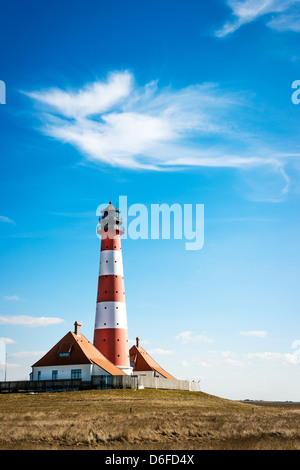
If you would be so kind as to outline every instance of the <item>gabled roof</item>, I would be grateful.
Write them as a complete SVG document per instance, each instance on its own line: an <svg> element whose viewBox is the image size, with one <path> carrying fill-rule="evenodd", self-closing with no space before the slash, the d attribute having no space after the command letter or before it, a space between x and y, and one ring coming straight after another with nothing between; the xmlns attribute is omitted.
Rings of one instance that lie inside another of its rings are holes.
<svg viewBox="0 0 300 470"><path fill-rule="evenodd" d="M107 372L112 375L127 375L119 369L99 352L93 344L89 342L85 336L81 334L78 336L74 333L70 331L47 353L31 367L53 366L79 364L89 364L93 363L97 365Z"/></svg>
<svg viewBox="0 0 300 470"><path fill-rule="evenodd" d="M173 376L160 367L156 362L142 347L134 345L131 348L129 352L130 356L130 362L134 364L133 368L133 372L150 371L156 371L164 377L164 378L177 380Z"/></svg>

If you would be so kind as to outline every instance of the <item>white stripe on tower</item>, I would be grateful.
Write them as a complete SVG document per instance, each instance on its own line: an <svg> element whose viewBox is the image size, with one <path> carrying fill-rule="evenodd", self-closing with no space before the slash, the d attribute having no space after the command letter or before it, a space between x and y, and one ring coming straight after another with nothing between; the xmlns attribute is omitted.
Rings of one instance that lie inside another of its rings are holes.
<svg viewBox="0 0 300 470"><path fill-rule="evenodd" d="M123 268L122 255L121 251L111 250L103 250L105 251L101 251L100 262L99 275L118 275L123 276Z"/></svg>

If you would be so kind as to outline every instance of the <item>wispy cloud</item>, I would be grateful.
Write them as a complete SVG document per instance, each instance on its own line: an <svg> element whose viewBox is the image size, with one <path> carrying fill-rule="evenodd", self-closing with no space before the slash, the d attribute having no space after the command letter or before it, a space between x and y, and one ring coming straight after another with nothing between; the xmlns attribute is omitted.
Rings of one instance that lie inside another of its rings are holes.
<svg viewBox="0 0 300 470"><path fill-rule="evenodd" d="M210 343L213 341L204 335L198 335L194 334L190 331L185 331L176 335L176 340L181 342L182 344L195 343L199 343L203 342L206 343Z"/></svg>
<svg viewBox="0 0 300 470"><path fill-rule="evenodd" d="M299 0L227 0L227 5L231 8L233 17L230 21L226 22L223 27L215 32L215 36L222 38L238 30L242 26L257 20L267 15L272 15L271 20L267 22L268 26L279 31L289 31L300 32L300 23Z"/></svg>
<svg viewBox="0 0 300 470"><path fill-rule="evenodd" d="M4 337L0 337L0 342L2 341L3 343L8 344L14 344L18 341L16 341L10 338Z"/></svg>
<svg viewBox="0 0 300 470"><path fill-rule="evenodd" d="M243 367L244 365L245 364L241 361L235 358L235 353L234 353L231 351L222 351L221 353L222 359L221 358L220 363L221 365L225 365L233 367Z"/></svg>
<svg viewBox="0 0 300 470"><path fill-rule="evenodd" d="M222 365L224 365L234 367L244 367L245 365L242 361L232 358L225 358L219 363Z"/></svg>
<svg viewBox="0 0 300 470"><path fill-rule="evenodd" d="M19 351L21 352L10 353L9 356L11 358L22 359L33 358L37 358L41 357L45 355L47 351Z"/></svg>
<svg viewBox="0 0 300 470"><path fill-rule="evenodd" d="M15 295L10 296L4 295L3 294L3 298L8 301L19 301L21 300L19 296Z"/></svg>
<svg viewBox="0 0 300 470"><path fill-rule="evenodd" d="M38 114L42 123L41 131L51 137L74 146L89 162L132 169L164 171L176 169L180 167L216 167L245 169L249 168L266 167L279 173L284 166L281 159L258 134L257 114L250 116L253 111L251 101L253 97L249 92L237 92L225 89L216 83L205 83L192 85L181 89L166 87L160 88L156 80L141 86L137 84L132 73L125 71L110 73L106 80L86 85L77 90L62 90L57 88L24 93L38 105ZM284 172L280 178L286 177Z"/></svg>
<svg viewBox="0 0 300 470"><path fill-rule="evenodd" d="M170 355L174 354L174 351L162 349L160 348L154 348L149 350L149 354L154 355Z"/></svg>
<svg viewBox="0 0 300 470"><path fill-rule="evenodd" d="M61 323L65 320L55 317L35 317L23 315L17 316L12 316L0 315L0 324L7 325L17 325L27 327L42 327Z"/></svg>
<svg viewBox="0 0 300 470"><path fill-rule="evenodd" d="M269 27L280 32L287 31L292 31L296 33L300 33L300 12L296 13L297 12L289 12L289 13L278 15L273 17L267 24Z"/></svg>
<svg viewBox="0 0 300 470"><path fill-rule="evenodd" d="M0 222L5 223L16 225L14 221L11 219L5 216L1 216L0 214Z"/></svg>
<svg viewBox="0 0 300 470"><path fill-rule="evenodd" d="M29 94L30 97L57 109L60 114L68 118L83 119L89 116L103 114L112 108L129 95L131 91L133 77L129 72L122 73L111 73L108 78L107 82L98 82L90 84L77 91L70 90L65 91L54 88L47 91L33 92Z"/></svg>
<svg viewBox="0 0 300 470"><path fill-rule="evenodd" d="M239 334L243 336L252 337L265 338L267 336L267 332L265 331L243 331L239 333Z"/></svg>
<svg viewBox="0 0 300 470"><path fill-rule="evenodd" d="M257 359L265 361L272 361L286 365L296 365L300 364L300 340L296 340L292 343L291 347L295 351L286 353L272 352L267 351L267 352L248 353L248 359Z"/></svg>
<svg viewBox="0 0 300 470"><path fill-rule="evenodd" d="M256 353L250 353L246 356L250 359L256 359L279 362L283 364L290 364L295 365L300 363L300 359L299 355L294 354L290 353L267 352L258 352Z"/></svg>

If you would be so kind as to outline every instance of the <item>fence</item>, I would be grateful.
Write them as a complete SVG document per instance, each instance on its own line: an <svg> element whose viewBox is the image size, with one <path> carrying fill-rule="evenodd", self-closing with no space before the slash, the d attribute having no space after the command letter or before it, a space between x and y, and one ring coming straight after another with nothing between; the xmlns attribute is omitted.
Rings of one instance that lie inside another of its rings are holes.
<svg viewBox="0 0 300 470"><path fill-rule="evenodd" d="M82 383L81 379L68 379L64 380L52 380L30 381L14 381L0 382L0 393L8 392L12 393L21 392L44 392L48 391L71 390L77 390L82 387Z"/></svg>
<svg viewBox="0 0 300 470"><path fill-rule="evenodd" d="M145 376L102 376L92 376L90 381L82 381L82 379L51 380L31 381L18 381L0 382L0 393L11 393L24 392L31 393L58 391L76 390L107 389L142 389L144 388L159 389L195 391L200 391L200 386L198 382L191 382L184 380L174 380L162 378Z"/></svg>
<svg viewBox="0 0 300 470"><path fill-rule="evenodd" d="M137 376L138 384L137 388L149 388L162 389L175 390L196 391L200 391L200 386L199 382L193 382L185 380L173 380L160 377L155 377L145 376Z"/></svg>

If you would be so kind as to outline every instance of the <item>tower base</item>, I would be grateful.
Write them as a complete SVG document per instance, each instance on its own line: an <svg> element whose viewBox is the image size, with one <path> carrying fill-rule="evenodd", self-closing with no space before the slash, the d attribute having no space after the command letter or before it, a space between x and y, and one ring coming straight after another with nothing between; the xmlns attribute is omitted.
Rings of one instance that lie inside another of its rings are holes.
<svg viewBox="0 0 300 470"><path fill-rule="evenodd" d="M133 373L133 367L129 367L123 366L125 367L119 366L117 366L117 368L124 372L124 373L128 375L132 375Z"/></svg>

